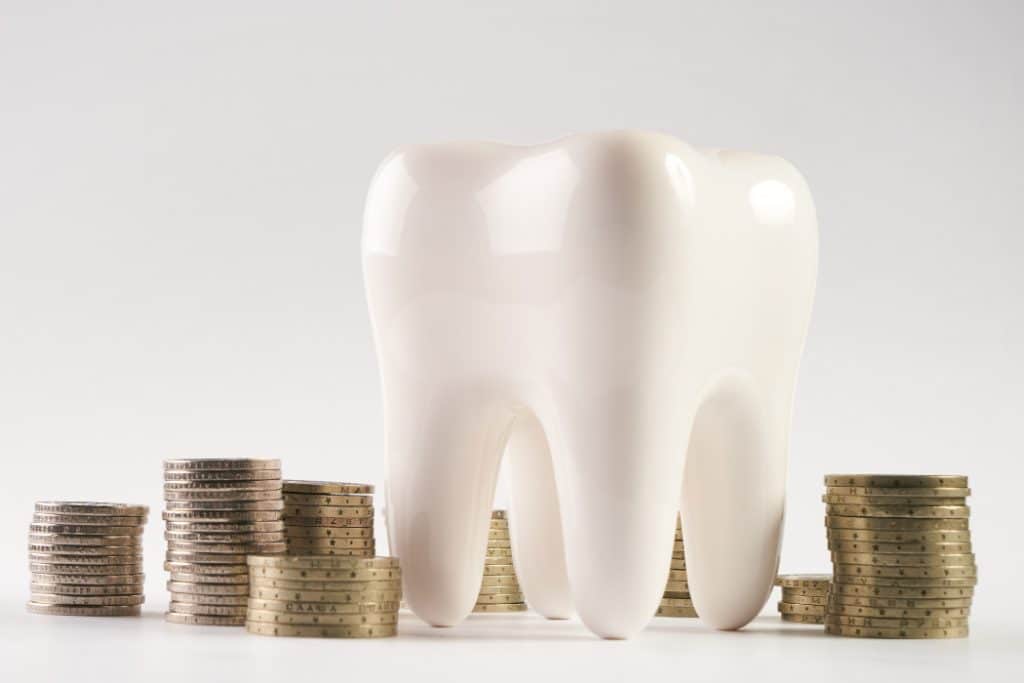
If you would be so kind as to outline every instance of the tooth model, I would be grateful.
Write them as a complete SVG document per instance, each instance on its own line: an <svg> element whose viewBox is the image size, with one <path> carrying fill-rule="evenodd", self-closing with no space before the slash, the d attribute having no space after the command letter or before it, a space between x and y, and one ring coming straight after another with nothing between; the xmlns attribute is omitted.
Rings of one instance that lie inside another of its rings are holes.
<svg viewBox="0 0 1024 683"><path fill-rule="evenodd" d="M416 614L434 626L453 626L472 611L479 587L498 466L504 456L509 479L513 557L528 603L547 618L568 618L575 609L588 629L605 638L629 638L652 620L667 581L677 512L682 510L689 588L701 620L721 630L741 628L758 613L772 590L781 542L789 429L795 382L813 299L817 264L817 227L811 195L801 174L780 157L696 148L663 134L628 131L579 135L535 147L464 143L404 147L383 161L368 192L363 239L365 280L383 382L388 467L387 506L393 552L401 558L407 601Z"/></svg>

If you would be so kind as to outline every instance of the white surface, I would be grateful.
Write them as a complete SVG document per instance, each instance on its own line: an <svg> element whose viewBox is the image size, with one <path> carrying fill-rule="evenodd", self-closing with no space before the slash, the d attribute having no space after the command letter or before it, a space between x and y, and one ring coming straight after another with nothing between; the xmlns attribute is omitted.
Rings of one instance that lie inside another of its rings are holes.
<svg viewBox="0 0 1024 683"><path fill-rule="evenodd" d="M236 628L193 627L165 624L158 608L151 606L141 619L83 620L22 614L5 606L0 621L0 642L10 646L0 661L0 674L10 681L127 681L151 683L193 681L292 681L355 680L362 675L385 681L458 681L495 683L505 681L624 681L821 681L830 683L903 680L943 683L1019 681L1021 668L1020 633L991 625L973 626L970 639L941 641L884 641L829 637L819 628L786 624L766 613L741 632L723 633L712 631L692 620L658 619L634 639L619 641L598 640L578 621L548 621L533 613L518 616L472 615L456 628L432 628L408 612L402 612L399 638L358 641L272 638L250 635Z"/></svg>

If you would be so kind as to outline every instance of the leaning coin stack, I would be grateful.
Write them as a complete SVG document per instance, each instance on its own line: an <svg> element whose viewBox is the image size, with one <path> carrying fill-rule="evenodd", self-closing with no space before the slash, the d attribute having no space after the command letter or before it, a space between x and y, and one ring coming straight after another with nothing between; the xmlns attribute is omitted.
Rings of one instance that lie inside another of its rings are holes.
<svg viewBox="0 0 1024 683"><path fill-rule="evenodd" d="M527 606L519 584L513 563L507 513L503 510L493 510L488 533L487 552L484 567L484 573L478 599L472 611L489 613L500 612L517 612L526 611Z"/></svg>
<svg viewBox="0 0 1024 683"><path fill-rule="evenodd" d="M144 597L143 584L142 536L148 513L148 506L113 503L70 502L37 502L29 533L29 552L31 579L28 612L68 616L139 616Z"/></svg>
<svg viewBox="0 0 1024 683"><path fill-rule="evenodd" d="M244 624L249 587L246 555L284 553L285 545L282 510L280 461L255 459L196 459L164 461L165 533L168 548L164 567L170 574L167 586L171 599L166 618L170 623L239 626Z"/></svg>
<svg viewBox="0 0 1024 683"><path fill-rule="evenodd" d="M288 555L329 555L359 557L375 557L373 485L352 483L285 480L283 484L284 518Z"/></svg>
<svg viewBox="0 0 1024 683"><path fill-rule="evenodd" d="M395 636L397 632L398 609L401 598L401 574L397 558L386 557L316 556L253 556L248 557L250 589L245 625L248 632L261 635L291 637L350 638L371 638Z"/></svg>
<svg viewBox="0 0 1024 683"><path fill-rule="evenodd" d="M665 591L655 616L670 617L694 617L698 616L693 606L688 587L683 538L681 525L681 521L677 516L677 520L671 564Z"/></svg>
<svg viewBox="0 0 1024 683"><path fill-rule="evenodd" d="M807 574L805 575L779 575L775 584L782 587L782 597L777 607L783 621L798 623L820 625L824 623L827 602L832 576L820 574Z"/></svg>
<svg viewBox="0 0 1024 683"><path fill-rule="evenodd" d="M969 509L965 503L970 491L966 476L918 475L827 475L825 493L827 538L833 561L833 581L825 617L826 633L845 636L885 638L958 638L968 636L968 619L977 573L969 529Z"/></svg>

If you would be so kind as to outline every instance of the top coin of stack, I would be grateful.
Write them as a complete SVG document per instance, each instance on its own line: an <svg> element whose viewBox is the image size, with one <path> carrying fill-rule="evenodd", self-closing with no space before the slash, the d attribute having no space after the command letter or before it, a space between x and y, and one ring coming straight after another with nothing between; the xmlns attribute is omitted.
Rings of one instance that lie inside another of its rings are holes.
<svg viewBox="0 0 1024 683"><path fill-rule="evenodd" d="M782 587L782 597L777 606L782 620L790 622L819 625L824 623L827 602L832 576L820 574L807 574L805 575L778 575L775 584Z"/></svg>
<svg viewBox="0 0 1024 683"><path fill-rule="evenodd" d="M826 475L826 532L833 562L833 582L825 616L826 632L842 636L890 638L952 638L968 636L968 616L978 573L969 532L969 509L965 503L970 492L965 476L927 475Z"/></svg>
<svg viewBox="0 0 1024 683"><path fill-rule="evenodd" d="M29 533L29 552L31 579L29 612L64 616L137 616L144 600L143 583L142 537L148 514L148 506L116 503L70 502L37 502Z"/></svg>
<svg viewBox="0 0 1024 683"><path fill-rule="evenodd" d="M352 483L287 480L283 482L284 516L288 555L327 555L361 557L375 557L373 485Z"/></svg>
<svg viewBox="0 0 1024 683"><path fill-rule="evenodd" d="M170 574L167 586L172 598L166 620L173 623L244 626L248 591L247 555L283 553L285 549L282 509L280 460L264 459L196 459L164 461L165 533L168 549L164 567Z"/></svg>
<svg viewBox="0 0 1024 683"><path fill-rule="evenodd" d="M677 522L674 540L672 559L665 591L655 616L670 617L694 617L698 616L693 606L688 587L683 537L681 525L681 520L677 515Z"/></svg>
<svg viewBox="0 0 1024 683"><path fill-rule="evenodd" d="M513 562L507 514L505 510L493 510L488 533L487 551L484 567L484 574L477 602L472 611L488 613L501 612L505 613L526 611L527 607L523 593L518 581Z"/></svg>

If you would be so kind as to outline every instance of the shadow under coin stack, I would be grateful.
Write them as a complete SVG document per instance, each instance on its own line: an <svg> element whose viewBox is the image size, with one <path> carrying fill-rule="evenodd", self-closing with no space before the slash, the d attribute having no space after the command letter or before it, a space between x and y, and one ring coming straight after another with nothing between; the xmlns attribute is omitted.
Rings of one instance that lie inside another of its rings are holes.
<svg viewBox="0 0 1024 683"><path fill-rule="evenodd" d="M488 533L487 554L485 559L484 574L477 602L472 611L479 613L514 612L526 611L527 606L519 584L513 563L507 513L503 510L494 510L492 514Z"/></svg>
<svg viewBox="0 0 1024 683"><path fill-rule="evenodd" d="M968 636L968 617L978 573L970 539L967 476L924 475L827 475L825 496L827 536L833 562L833 581L825 617L826 633L843 636L885 638L956 638Z"/></svg>
<svg viewBox="0 0 1024 683"><path fill-rule="evenodd" d="M655 616L670 617L694 617L698 616L693 606L688 587L684 547L681 524L681 520L677 516L677 521L669 576L664 594Z"/></svg>
<svg viewBox="0 0 1024 683"><path fill-rule="evenodd" d="M68 616L139 616L144 597L142 538L148 512L148 506L113 503L70 502L37 502L29 534L29 552L31 579L28 611L33 613Z"/></svg>
<svg viewBox="0 0 1024 683"><path fill-rule="evenodd" d="M249 591L246 555L284 553L285 544L282 510L280 461L265 459L196 459L164 461L165 535L168 548L164 567L169 573L168 589L171 599L166 621L173 623L203 625L241 626L245 624L246 603Z"/></svg>
<svg viewBox="0 0 1024 683"><path fill-rule="evenodd" d="M782 587L782 597L777 606L782 620L788 622L818 625L824 624L827 601L832 577L824 574L809 574L805 575L779 575L775 584Z"/></svg>
<svg viewBox="0 0 1024 683"><path fill-rule="evenodd" d="M371 558L375 556L373 486L364 484L287 480L283 482L284 516L288 555L332 555Z"/></svg>
<svg viewBox="0 0 1024 683"><path fill-rule="evenodd" d="M246 623L247 631L254 634L285 637L368 638L397 636L398 609L401 598L401 574L397 558L384 557L364 558L337 556L290 556L250 556L248 560L250 575L250 593Z"/></svg>

